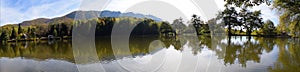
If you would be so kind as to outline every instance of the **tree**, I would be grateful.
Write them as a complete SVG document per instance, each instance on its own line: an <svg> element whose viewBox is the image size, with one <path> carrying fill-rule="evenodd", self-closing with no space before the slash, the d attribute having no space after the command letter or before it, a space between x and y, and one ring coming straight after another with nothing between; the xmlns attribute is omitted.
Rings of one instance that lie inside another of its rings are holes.
<svg viewBox="0 0 300 72"><path fill-rule="evenodd" d="M260 11L256 11L252 12L247 12L247 15L245 16L241 16L245 18L246 19L242 21L243 25L243 26L247 31L247 35L250 36L253 31L254 30L258 30L258 28L260 28L263 24L262 18L260 17L261 13Z"/></svg>
<svg viewBox="0 0 300 72"><path fill-rule="evenodd" d="M234 27L239 25L240 23L237 17L238 17L238 14L234 7L229 7L231 8L227 7L226 8L223 12L220 13L218 18L221 19L223 19L221 20L225 23L225 27L226 26L228 30L227 29L228 36L231 36L232 35L231 31Z"/></svg>
<svg viewBox="0 0 300 72"><path fill-rule="evenodd" d="M264 35L274 35L275 33L275 28L274 24L271 20L267 20L265 24L263 25L261 29L262 29Z"/></svg>
<svg viewBox="0 0 300 72"><path fill-rule="evenodd" d="M207 24L208 24L211 26L209 27L212 34L215 35L222 33L225 33L224 28L223 30L222 26L223 28L222 23L217 23L217 18L213 18L209 20L208 19Z"/></svg>
<svg viewBox="0 0 300 72"><path fill-rule="evenodd" d="M282 13L280 17L280 23L278 29L279 30L283 33L287 32L285 31L290 31L290 34L294 37L299 36L300 26L299 27L300 23L300 8L299 10L300 5L300 1L298 0L276 0L274 1L273 2L273 7ZM286 28L289 27L289 30L284 29Z"/></svg>
<svg viewBox="0 0 300 72"><path fill-rule="evenodd" d="M61 36L61 28L59 24L56 24L55 26L54 35L57 36ZM56 31L56 32L55 33L55 31Z"/></svg>
<svg viewBox="0 0 300 72"><path fill-rule="evenodd" d="M58 36L58 33L56 29L53 31L53 35L55 36Z"/></svg>
<svg viewBox="0 0 300 72"><path fill-rule="evenodd" d="M0 41L4 41L8 40L8 36L6 31L3 30L0 36Z"/></svg>
<svg viewBox="0 0 300 72"><path fill-rule="evenodd" d="M33 38L36 38L36 29L35 28L31 28L30 31L29 35Z"/></svg>
<svg viewBox="0 0 300 72"><path fill-rule="evenodd" d="M72 36L73 28L73 26L70 27L72 28L70 28L68 36Z"/></svg>
<svg viewBox="0 0 300 72"><path fill-rule="evenodd" d="M21 24L18 24L18 34L21 34L22 32Z"/></svg>
<svg viewBox="0 0 300 72"><path fill-rule="evenodd" d="M193 16L192 14L191 24L195 27L197 34L197 35L201 35L205 33L209 33L209 26L208 25L204 23L205 22L201 20L200 16L198 16L194 14Z"/></svg>
<svg viewBox="0 0 300 72"><path fill-rule="evenodd" d="M13 26L12 31L10 37L10 39L16 39L17 36L15 28Z"/></svg>
<svg viewBox="0 0 300 72"><path fill-rule="evenodd" d="M185 31L187 27L188 26L184 25L182 18L178 18L180 19L175 19L172 24L172 27L177 30L175 31L180 34L182 34L184 31L184 29Z"/></svg>
<svg viewBox="0 0 300 72"><path fill-rule="evenodd" d="M288 23L289 21L285 19L288 19L289 14L285 13L286 14L282 14L279 18L280 23L279 24L276 29L277 29L277 32L281 34L286 34L287 31L288 33L288 27L287 29Z"/></svg>
<svg viewBox="0 0 300 72"><path fill-rule="evenodd" d="M242 24L240 24L237 22L235 26L241 26L245 29L247 30L247 35L249 35L250 36L253 30L253 29L257 29L261 27L260 26L264 23L262 23L262 18L259 17L261 13L259 12L261 11L257 11L251 12L252 11L247 11L247 9L254 7L252 6L257 6L262 4L265 3L268 5L270 5L271 0L225 0L226 4L224 5L228 8L229 6L234 7L234 6L238 7L242 9L240 13L239 14L240 20ZM229 25L228 31L229 33L231 29ZM227 22L225 22L225 24L228 23L226 24L233 25ZM222 12L225 12L226 8L225 10ZM224 18L226 18L225 16ZM228 21L230 21L229 19Z"/></svg>
<svg viewBox="0 0 300 72"><path fill-rule="evenodd" d="M30 34L31 32L31 28L29 26L27 29L27 33Z"/></svg>
<svg viewBox="0 0 300 72"><path fill-rule="evenodd" d="M48 32L48 35L54 35L55 25L50 25L50 28Z"/></svg>
<svg viewBox="0 0 300 72"><path fill-rule="evenodd" d="M68 33L68 28L66 24L65 23L61 23L60 33L60 37L63 38L64 35L65 37Z"/></svg>
<svg viewBox="0 0 300 72"><path fill-rule="evenodd" d="M300 23L297 22L299 21L293 21L292 24L291 22L289 26L290 30L290 35L293 37L299 37L300 35Z"/></svg>
<svg viewBox="0 0 300 72"><path fill-rule="evenodd" d="M257 6L261 4L266 3L268 5L270 5L271 1L272 0L225 0L226 3L225 6L234 5L238 7L250 7Z"/></svg>

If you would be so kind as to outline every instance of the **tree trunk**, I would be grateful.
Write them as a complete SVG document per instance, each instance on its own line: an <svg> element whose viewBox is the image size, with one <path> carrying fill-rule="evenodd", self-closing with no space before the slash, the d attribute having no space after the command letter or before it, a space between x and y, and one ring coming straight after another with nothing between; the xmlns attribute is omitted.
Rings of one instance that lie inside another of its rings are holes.
<svg viewBox="0 0 300 72"><path fill-rule="evenodd" d="M229 22L228 27L228 35L229 37L232 36L231 31L231 26Z"/></svg>

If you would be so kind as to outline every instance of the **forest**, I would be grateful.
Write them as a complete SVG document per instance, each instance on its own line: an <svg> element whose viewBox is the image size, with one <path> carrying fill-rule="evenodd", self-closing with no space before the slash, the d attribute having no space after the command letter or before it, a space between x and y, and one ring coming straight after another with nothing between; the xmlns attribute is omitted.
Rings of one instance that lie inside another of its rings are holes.
<svg viewBox="0 0 300 72"><path fill-rule="evenodd" d="M194 32L193 28L195 28L200 32L196 32L200 35L201 34L209 33L208 26L208 24L204 24L200 19L196 18L197 16L198 15L194 15L195 18L193 19L194 25L199 24L199 28L192 26L185 26L181 18L174 20L173 24L168 23L170 22L162 21L155 21L151 19L146 18L124 17L103 17L87 19L83 20L69 21L59 21L53 22L49 24L35 24L27 26L23 26L20 24L6 25L1 27L1 35L0 37L1 41L5 41L30 40L49 39L49 37L53 38L62 39L66 39L71 38L74 26L75 27L79 27L83 25L81 24L90 25L95 24L96 28L95 35L98 36L110 36L114 25L119 25L123 27L116 27L119 28L123 28L127 30L129 30L129 28L133 28L132 32L131 33L132 36L141 35L158 35L166 37L173 37L179 34Z"/></svg>

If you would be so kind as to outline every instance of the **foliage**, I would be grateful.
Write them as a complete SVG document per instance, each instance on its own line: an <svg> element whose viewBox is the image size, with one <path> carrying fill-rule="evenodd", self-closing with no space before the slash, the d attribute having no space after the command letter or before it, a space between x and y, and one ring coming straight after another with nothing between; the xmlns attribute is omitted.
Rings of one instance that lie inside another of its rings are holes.
<svg viewBox="0 0 300 72"><path fill-rule="evenodd" d="M242 16L244 20L240 21L243 23L243 27L246 28L247 32L247 35L251 35L251 34L254 30L258 30L263 24L262 18L260 17L261 13L260 11L256 11L252 12L246 12L246 16Z"/></svg>
<svg viewBox="0 0 300 72"><path fill-rule="evenodd" d="M240 23L237 17L238 17L238 14L234 7L232 7L228 8L230 7L226 7L226 9L220 13L219 14L218 19L221 19L224 23L228 30L227 31L228 35L231 36L232 34L231 30L236 26L238 26Z"/></svg>
<svg viewBox="0 0 300 72"><path fill-rule="evenodd" d="M21 34L22 32L21 24L18 24L18 34Z"/></svg>
<svg viewBox="0 0 300 72"><path fill-rule="evenodd" d="M178 34L182 34L186 31L187 27L184 23L183 19L181 18L177 19L175 19L172 24L172 28L174 28Z"/></svg>
<svg viewBox="0 0 300 72"><path fill-rule="evenodd" d="M274 8L278 10L282 13L280 16L280 23L278 29L278 30L282 32L280 33L284 33L288 31L289 31L290 35L294 37L296 37L300 36L300 30L299 26L300 27L299 23L300 19L300 8L299 10L300 5L300 1L298 0L274 0L273 5ZM288 26L288 30L286 29Z"/></svg>
<svg viewBox="0 0 300 72"><path fill-rule="evenodd" d="M4 41L8 40L8 36L6 31L2 31L0 36L0 40L1 42Z"/></svg>
<svg viewBox="0 0 300 72"><path fill-rule="evenodd" d="M47 37L50 35L54 35L52 36L63 38L66 36L71 36L73 27L77 28L80 24L88 24L88 29L90 29L91 31L92 25L91 23L94 23L96 27L95 35L98 36L110 36L113 28L115 25L121 27L116 27L116 29L127 29L121 31L129 31L130 27L132 30L131 35L158 35L162 33L164 31L174 31L171 26L172 25L167 22L158 22L151 19L142 18L124 17L112 18L114 17L104 17L102 18L96 18L85 20L76 20L75 22L63 21L55 21L51 23L47 24L36 24L28 26L22 26L21 24L15 25L8 25L0 27L2 28L7 28L8 33L2 34L4 35L9 34L10 39L16 39L16 37L20 37L22 33L23 34L26 34L28 37L33 38L38 38ZM18 27L18 30L15 30L14 27Z"/></svg>
<svg viewBox="0 0 300 72"><path fill-rule="evenodd" d="M17 35L15 28L13 26L12 31L10 37L10 39L16 39Z"/></svg>
<svg viewBox="0 0 300 72"><path fill-rule="evenodd" d="M250 7L257 6L261 4L265 3L269 5L270 5L271 1L269 0L225 0L226 3L225 6L232 5L234 5L238 7Z"/></svg>
<svg viewBox="0 0 300 72"><path fill-rule="evenodd" d="M205 24L204 21L201 20L200 16L198 16L194 14L193 16L192 14L191 25L193 25L196 31L197 35L201 35L205 34L210 33L210 30L208 24Z"/></svg>
<svg viewBox="0 0 300 72"><path fill-rule="evenodd" d="M240 33L244 31L241 30L246 30L246 34L250 36L252 32L259 29L263 24L262 18L260 17L261 13L259 9L259 11L248 11L249 7L253 7L253 6L262 4L263 3L268 3L268 1L266 0L224 0L228 3L225 4L226 9L218 14L217 20L218 19L222 19L224 23L227 28L227 32L229 36L231 36L233 31L231 30L234 30L234 35L238 29ZM241 8L241 11L239 12L236 11L235 6Z"/></svg>
<svg viewBox="0 0 300 72"><path fill-rule="evenodd" d="M262 27L263 35L275 35L276 33L275 32L275 28L274 24L271 20L267 20L266 22Z"/></svg>

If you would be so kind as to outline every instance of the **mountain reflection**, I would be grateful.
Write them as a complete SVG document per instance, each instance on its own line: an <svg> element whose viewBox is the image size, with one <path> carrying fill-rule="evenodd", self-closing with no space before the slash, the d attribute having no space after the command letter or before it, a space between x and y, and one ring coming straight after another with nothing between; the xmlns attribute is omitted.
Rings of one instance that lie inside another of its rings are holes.
<svg viewBox="0 0 300 72"><path fill-rule="evenodd" d="M179 51L183 51L184 48L191 48L193 55L197 55L201 53L203 49L207 49L215 53L215 55L219 60L223 61L224 66L229 66L234 64L238 64L242 67L246 68L248 63L251 62L257 63L261 63L261 58L262 54L271 52L275 49L278 49L278 57L273 65L268 67L268 71L277 72L287 71L288 72L300 71L299 67L300 65L300 55L299 50L300 44L299 46L300 41L299 39L277 38L267 38L255 37L249 38L240 36L227 38L228 37L216 37L198 36L200 37L187 36L171 38L162 38L158 36L145 36L143 37L130 37L129 44L130 52L118 52L117 55L121 55L124 57L131 55L136 56L143 56L148 54L152 54L160 50L160 48L155 49L149 47L152 41L159 40L164 44L165 48L169 48L172 46ZM72 47L72 42L69 40L59 41L49 41L25 42L1 43L0 48L0 57L13 58L17 58L17 57L29 59L40 60L52 59L65 60L74 63L74 59ZM110 37L98 37L95 43L98 57L101 61L110 60L116 60L112 49Z"/></svg>

